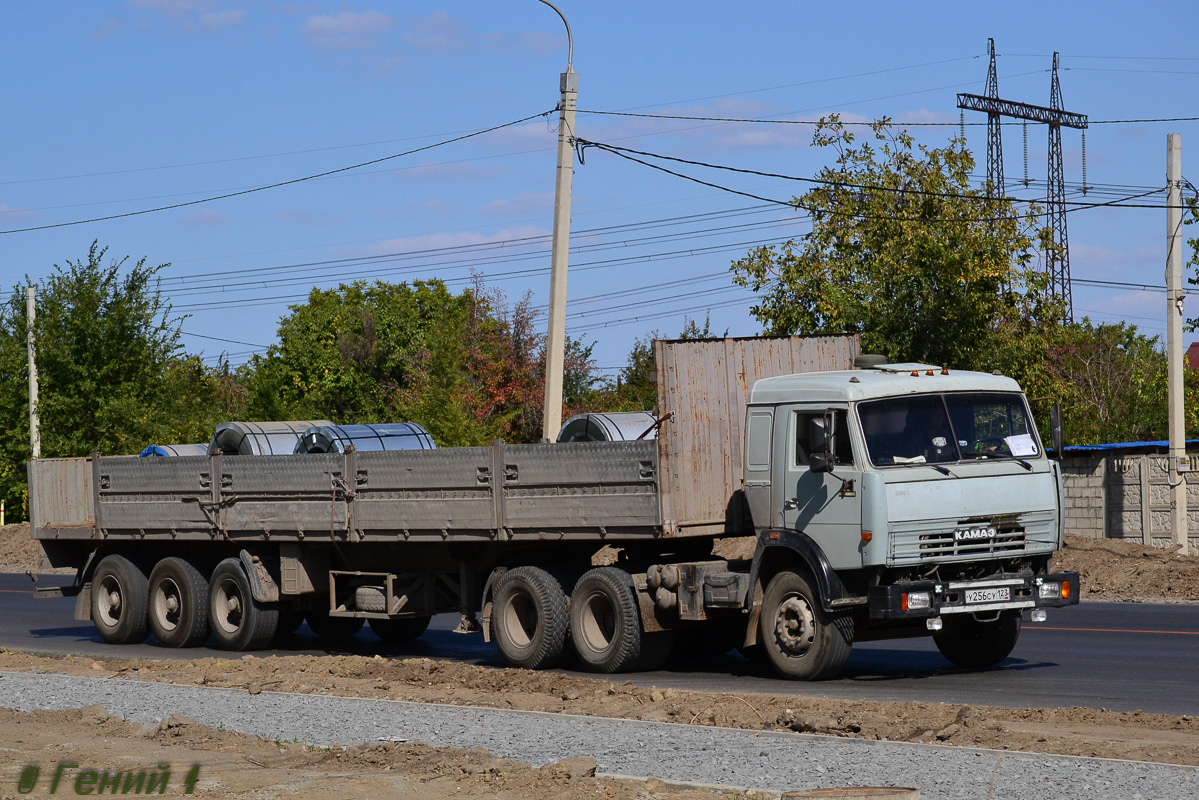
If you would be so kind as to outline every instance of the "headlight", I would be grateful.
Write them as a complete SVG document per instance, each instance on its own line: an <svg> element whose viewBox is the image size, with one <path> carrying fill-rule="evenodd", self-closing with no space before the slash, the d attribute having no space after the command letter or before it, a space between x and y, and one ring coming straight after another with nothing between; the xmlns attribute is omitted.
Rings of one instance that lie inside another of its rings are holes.
<svg viewBox="0 0 1199 800"><path fill-rule="evenodd" d="M931 608L931 595L927 592L913 592L904 595L905 603L904 602L905 610L922 610Z"/></svg>
<svg viewBox="0 0 1199 800"><path fill-rule="evenodd" d="M1062 597L1061 584L1057 582L1047 582L1042 583L1039 587L1039 597L1042 599L1054 599Z"/></svg>

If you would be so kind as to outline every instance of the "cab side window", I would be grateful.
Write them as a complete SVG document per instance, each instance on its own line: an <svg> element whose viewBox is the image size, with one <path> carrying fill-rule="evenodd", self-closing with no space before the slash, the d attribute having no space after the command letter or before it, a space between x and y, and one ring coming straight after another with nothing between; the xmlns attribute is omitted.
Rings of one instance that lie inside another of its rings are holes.
<svg viewBox="0 0 1199 800"><path fill-rule="evenodd" d="M811 420L823 418L823 412L795 412L794 421L796 438L795 453L795 466L805 466L809 464L810 449L810 434ZM848 427L847 411L837 410L835 416L834 464L838 466L852 466L854 462Z"/></svg>

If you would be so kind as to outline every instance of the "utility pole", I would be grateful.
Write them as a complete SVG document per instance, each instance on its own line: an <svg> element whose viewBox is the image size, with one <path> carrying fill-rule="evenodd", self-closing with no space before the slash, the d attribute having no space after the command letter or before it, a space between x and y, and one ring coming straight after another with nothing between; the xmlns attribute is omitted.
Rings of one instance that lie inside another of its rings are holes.
<svg viewBox="0 0 1199 800"><path fill-rule="evenodd" d="M562 421L563 384L565 344L565 315L567 295L567 273L569 246L571 192L573 168L575 116L577 106L578 76L573 70L573 40L568 22L560 10L547 0L540 0L558 14L566 26L568 41L568 64L565 72L560 75L559 125L551 266L551 279L546 350L545 387L542 440L552 442L556 440Z"/></svg>
<svg viewBox="0 0 1199 800"><path fill-rule="evenodd" d="M1187 501L1185 474L1179 474L1180 460L1185 457L1183 343L1182 237L1181 176L1181 134L1167 134L1167 263L1166 267L1167 311L1169 461L1173 540L1185 555L1189 550Z"/></svg>
<svg viewBox="0 0 1199 800"><path fill-rule="evenodd" d="M35 459L40 458L41 452L41 443L38 410L38 379L36 363L35 342L36 292L35 287L29 286L26 291L27 333L29 400L29 410L31 457Z"/></svg>

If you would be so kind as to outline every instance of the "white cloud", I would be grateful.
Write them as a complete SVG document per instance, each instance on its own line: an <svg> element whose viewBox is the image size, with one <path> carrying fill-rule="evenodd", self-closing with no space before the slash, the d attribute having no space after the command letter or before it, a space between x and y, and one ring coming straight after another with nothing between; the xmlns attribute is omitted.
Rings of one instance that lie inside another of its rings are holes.
<svg viewBox="0 0 1199 800"><path fill-rule="evenodd" d="M450 17L443 12L437 12L427 17L417 18L413 21L411 30L402 37L404 42L416 50L432 53L449 53L465 51L470 45L472 37L469 27L465 23Z"/></svg>
<svg viewBox="0 0 1199 800"><path fill-rule="evenodd" d="M174 16L179 16L206 11L217 5L217 0L129 0L128 4L131 8L157 11Z"/></svg>
<svg viewBox="0 0 1199 800"><path fill-rule="evenodd" d="M122 23L114 19L107 19L96 28L91 34L91 38L99 40L108 38L119 32L124 26Z"/></svg>
<svg viewBox="0 0 1199 800"><path fill-rule="evenodd" d="M17 223L26 222L31 220L37 217L36 212L24 208L11 206L7 204L0 204L0 226L6 226Z"/></svg>
<svg viewBox="0 0 1199 800"><path fill-rule="evenodd" d="M377 47L381 44L380 36L395 26L395 20L385 13L374 10L359 12L344 12L333 15L314 15L306 19L302 29L312 45L321 49L344 51L365 49Z"/></svg>
<svg viewBox="0 0 1199 800"><path fill-rule="evenodd" d="M1146 283L1152 282L1144 279L1155 267L1159 272L1164 269L1165 253L1160 246L1145 246L1124 250L1111 249L1079 242L1070 242L1071 276L1105 280L1129 280Z"/></svg>
<svg viewBox="0 0 1199 800"><path fill-rule="evenodd" d="M371 245L340 249L330 254L333 258L349 258L411 252L444 248L486 244L508 240L551 235L551 231L545 228L530 226L519 226L503 229L490 234L467 231L451 231L396 238L381 241Z"/></svg>
<svg viewBox="0 0 1199 800"><path fill-rule="evenodd" d="M336 214L320 214L303 210L278 211L274 216L276 220L283 222L294 223L309 227L322 226L327 226L338 223L343 219L342 215Z"/></svg>
<svg viewBox="0 0 1199 800"><path fill-rule="evenodd" d="M435 162L416 166L396 169L394 172L404 180L429 180L443 182L457 182L474 181L500 174L508 170L507 166L496 164L485 165L473 163L455 162Z"/></svg>
<svg viewBox="0 0 1199 800"><path fill-rule="evenodd" d="M486 216L505 216L526 215L553 211L554 193L537 193L523 192L513 197L489 202L480 207L479 213Z"/></svg>
<svg viewBox="0 0 1199 800"><path fill-rule="evenodd" d="M209 226L222 225L228 222L228 217L218 209L209 207L205 207L191 214L187 214L179 217L180 221L190 226L202 227Z"/></svg>
<svg viewBox="0 0 1199 800"><path fill-rule="evenodd" d="M201 14L199 18L200 27L207 31L218 30L242 25L245 21L245 9L231 9L218 12Z"/></svg>
<svg viewBox="0 0 1199 800"><path fill-rule="evenodd" d="M543 55L566 47L566 36L541 30L517 33L477 33L466 23L443 12L437 12L426 17L412 18L410 30L401 37L406 45L420 52L439 54L455 53L467 51L524 52L536 55Z"/></svg>

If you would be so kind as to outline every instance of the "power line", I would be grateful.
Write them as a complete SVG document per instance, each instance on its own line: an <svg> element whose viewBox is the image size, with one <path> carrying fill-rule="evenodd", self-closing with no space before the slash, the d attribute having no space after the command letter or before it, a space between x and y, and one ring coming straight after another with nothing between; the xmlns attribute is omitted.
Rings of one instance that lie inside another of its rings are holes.
<svg viewBox="0 0 1199 800"><path fill-rule="evenodd" d="M997 217L943 219L923 217L878 216L828 209L816 209L804 205L797 200L787 201L769 198L707 181L648 162L631 154L695 166L737 173L824 185L840 188L973 200L982 203L987 202L987 198L977 195L877 186L789 175L709 163L637 150L579 138L575 141L581 147L580 164L584 163L582 152L589 146L679 178L734 194L778 205L802 209L811 213L821 213L898 222L944 222L963 223L996 221ZM1157 204L1134 204L1121 201L1136 199L1163 191L1163 189L1153 189L1149 191L1104 203L1094 203L1074 201L1065 204L1081 208L1095 208L1107 206L1125 207L1164 208ZM1032 204L1035 200L1012 197L1004 197L1008 202Z"/></svg>
<svg viewBox="0 0 1199 800"><path fill-rule="evenodd" d="M381 163L472 138L529 121L538 117L549 116L551 110L476 131L403 152L319 173L201 199L118 214L88 219L15 229L0 230L0 235L45 230L131 217L198 205L297 184L346 172Z"/></svg>
<svg viewBox="0 0 1199 800"><path fill-rule="evenodd" d="M405 260L468 252L476 252L550 243L551 234L545 234L412 250L402 250L374 255L291 263L250 269L214 271L189 275L163 276L162 282L184 284L192 280L215 278L228 275L241 277L279 272L294 274L298 271L339 266L359 266L391 259ZM766 204L712 211L576 230L573 237L579 239L601 235L668 227L721 218L729 218L761 213L774 207Z"/></svg>
<svg viewBox="0 0 1199 800"><path fill-rule="evenodd" d="M768 246L785 242L788 238L754 240L647 254L579 263L571 267L572 273L602 269L608 269L627 264L672 260L706 254L742 250L748 247ZM306 299L310 293L303 293L206 302L174 306L174 311L195 311L221 309L228 307L252 307L278 304L286 301ZM548 273L550 267L538 267L479 276L488 281L505 280L525 276ZM468 277L440 279L446 285L468 283L474 279L472 275Z"/></svg>
<svg viewBox="0 0 1199 800"><path fill-rule="evenodd" d="M455 135L470 131L456 131L358 143L244 156L235 156L223 158L166 165L162 165L68 175L0 181L0 186L16 185L128 174L186 168L198 166L207 166L256 160L302 155L404 142Z"/></svg>
<svg viewBox="0 0 1199 800"><path fill-rule="evenodd" d="M266 348L268 345L263 345L213 336L199 334L181 330L180 328L180 333L184 335L202 339L217 341L248 346L256 348Z"/></svg>
<svg viewBox="0 0 1199 800"><path fill-rule="evenodd" d="M793 83L755 89L744 90L687 99L630 107L625 110L634 110L710 100L778 90L838 81L887 73L976 59L979 55L972 55L915 64L857 73L847 75L816 79Z"/></svg>
<svg viewBox="0 0 1199 800"><path fill-rule="evenodd" d="M797 120L770 118L747 118L639 113L585 109L579 109L576 113L603 116L616 116L653 119L698 121L728 123L791 125L802 125L813 126L829 120ZM959 121L936 122L926 121L886 121L886 125L896 127L965 127L986 126L987 122L971 122L963 123ZM1199 121L1199 117L1173 117L1168 118L1119 119L1105 120L1090 120L1090 124L1161 123L1170 122ZM883 121L841 121L837 123L846 126L874 126ZM1000 123L1009 126L1019 126L1021 122Z"/></svg>
<svg viewBox="0 0 1199 800"><path fill-rule="evenodd" d="M583 254L671 241L699 239L725 235L750 229L756 229L793 226L807 221L806 216L783 220L769 220L658 235L600 243L581 244L571 248L572 254ZM548 250L539 249L506 255L448 261L433 261L405 267L387 266L364 270L359 268L354 271L353 278L358 279L375 276L400 274L435 268L439 270L463 269L533 260L548 257ZM266 279L261 278L227 283L175 287L171 296L208 294L302 284L310 281L311 277L292 276ZM322 276L332 280L326 271ZM306 269L299 272L311 272Z"/></svg>

